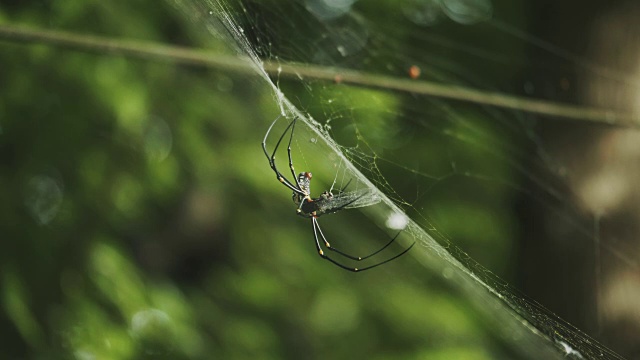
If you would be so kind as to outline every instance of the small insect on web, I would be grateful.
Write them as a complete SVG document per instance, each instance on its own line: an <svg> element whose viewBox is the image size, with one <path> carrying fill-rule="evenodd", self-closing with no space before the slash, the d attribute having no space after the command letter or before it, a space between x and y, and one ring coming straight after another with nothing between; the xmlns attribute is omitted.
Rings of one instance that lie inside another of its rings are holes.
<svg viewBox="0 0 640 360"><path fill-rule="evenodd" d="M400 253L385 260L363 268L349 267L328 256L321 248L320 238L327 249L353 261L363 261L376 255L385 249L395 241L399 233L380 249L366 256L353 256L331 246L324 235L319 225L317 218L323 215L335 213L345 209L370 205L378 201L373 200L369 191L358 190L346 192L346 188L350 181L334 195L331 190L323 192L319 197L313 199L310 195L311 172L301 172L296 177L291 152L291 145L294 133L297 117L292 120L279 138L271 155L267 152L266 143L267 139L272 129L281 116L278 116L269 127L262 142L263 151L269 162L271 168L275 173L278 180L293 192L292 198L297 207L296 214L302 217L311 219L316 247L319 255L324 259L343 269L354 272L371 269L391 261L407 253L415 243ZM290 171L295 183L286 178L278 169L275 163L275 155L287 132L290 132L287 151Z"/></svg>

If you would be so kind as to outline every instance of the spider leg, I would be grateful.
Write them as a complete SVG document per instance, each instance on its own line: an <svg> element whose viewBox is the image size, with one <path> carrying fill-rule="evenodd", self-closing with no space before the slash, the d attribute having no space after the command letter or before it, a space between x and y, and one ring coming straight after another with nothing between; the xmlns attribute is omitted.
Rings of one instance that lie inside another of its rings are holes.
<svg viewBox="0 0 640 360"><path fill-rule="evenodd" d="M284 137L289 129L294 125L295 119L289 124L280 137L276 145L272 154L270 156L266 148L266 141L270 132L277 121L282 116L278 116L272 123L268 129L263 140L262 145L263 151L269 162L271 168L276 174L278 180L288 188L294 192L304 196L309 195L302 191L299 187L296 180L295 185L279 172L275 163L275 155L278 148ZM289 153L289 158L291 162L290 150ZM294 181L296 178L294 174ZM291 135L293 135L293 131Z"/></svg>
<svg viewBox="0 0 640 360"><path fill-rule="evenodd" d="M337 253L353 260L360 261L370 257L380 252L396 239L398 235L397 235L387 244L382 248L375 252L365 257L354 257L332 248L327 241L324 236L315 217L312 218L312 223L317 251L322 258L329 261L340 268L353 272L359 272L371 269L389 262L403 255L411 249L416 244L414 243L400 253L383 261L367 267L361 268L349 267L338 262L327 255L322 250L318 236L319 232L328 249L337 252Z"/></svg>
<svg viewBox="0 0 640 360"><path fill-rule="evenodd" d="M339 267L352 272L356 272L359 270L356 268L351 268L339 263L328 256L324 254L319 241L316 228L317 224L314 220L313 222L313 228L316 247L316 248L318 252L319 256L326 260L330 261L330 262Z"/></svg>
<svg viewBox="0 0 640 360"><path fill-rule="evenodd" d="M298 207L296 210L296 213L301 216L306 217L312 217L315 215L305 214L303 213L302 208L306 201L307 202L313 202L314 200L307 196L303 198Z"/></svg>
<svg viewBox="0 0 640 360"><path fill-rule="evenodd" d="M376 251L366 256L360 257L353 256L342 251L336 248L331 246L324 235L318 223L317 224L317 219L313 218L313 222L315 220L317 229L321 237L324 242L326 247L330 250L335 252L345 257L356 261L360 261L365 260L379 253L385 249L394 242L397 237L399 236L400 232L399 232L386 244L382 247Z"/></svg>
<svg viewBox="0 0 640 360"><path fill-rule="evenodd" d="M295 129L295 125L297 121L297 116L296 118L295 116L290 125L291 127L291 131L288 146L287 152L288 152L289 167L291 171L292 177L293 175L294 180L297 179L294 168L293 163L291 152L291 145L293 136Z"/></svg>

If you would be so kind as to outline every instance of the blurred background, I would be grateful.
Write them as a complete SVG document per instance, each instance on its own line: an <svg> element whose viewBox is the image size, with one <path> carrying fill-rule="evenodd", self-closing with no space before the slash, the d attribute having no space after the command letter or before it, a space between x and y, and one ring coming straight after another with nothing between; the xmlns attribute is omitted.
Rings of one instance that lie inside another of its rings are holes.
<svg viewBox="0 0 640 360"><path fill-rule="evenodd" d="M132 58L95 49L88 51L5 39L0 41L0 335L4 359L212 359L279 358L464 359L540 358L540 353L508 336L442 268L421 263L419 254L431 250L421 242L405 256L376 269L353 275L317 257L310 222L295 215L290 191L277 182L259 146L270 123L280 114L280 104L265 78L252 72L159 59ZM537 302L576 327L626 358L640 358L640 295L637 178L640 174L637 126L616 127L418 95L408 90L374 89L284 73L269 74L286 97L339 144L349 161L474 274L500 293L523 318L534 318L543 333L561 323L537 317ZM639 8L633 1L592 2L576 1L422 1L320 2L253 1L224 3L234 24L246 35L247 48L215 21L220 12L190 11L219 8L216 2L8 1L0 3L0 24L207 50L211 57L230 56L247 49L270 64L289 63L355 70L396 79L434 82L637 115ZM335 247L361 255L383 246L395 233L377 217L355 209L319 218L324 233ZM343 185L353 176L302 121L292 148L296 170L314 172L313 197L328 189L335 178ZM561 356L588 357L597 353L558 342ZM399 252L414 241L406 231L381 259ZM267 145L272 149L288 121L282 117ZM570 339L584 340L582 332L564 327ZM286 170L286 150L278 153L280 169Z"/></svg>

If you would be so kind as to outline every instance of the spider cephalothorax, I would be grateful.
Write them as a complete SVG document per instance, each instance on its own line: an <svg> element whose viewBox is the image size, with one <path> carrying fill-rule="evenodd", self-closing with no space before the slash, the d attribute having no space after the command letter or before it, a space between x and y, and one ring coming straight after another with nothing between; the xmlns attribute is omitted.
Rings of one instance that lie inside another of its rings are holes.
<svg viewBox="0 0 640 360"><path fill-rule="evenodd" d="M292 120L279 138L271 155L267 152L266 145L267 137L275 124L280 117L278 117L267 130L262 144L263 150L269 162L271 168L275 173L278 180L293 192L292 199L298 207L296 211L299 216L311 219L317 251L321 257L344 269L354 272L370 269L393 260L406 253L413 245L396 255L379 263L362 268L349 267L338 262L324 253L320 243L320 238L327 249L349 259L356 261L364 260L379 253L392 243L398 235L394 237L383 247L371 254L363 257L353 256L332 247L326 239L320 228L317 218L323 215L337 212L346 208L358 201L364 194L359 192L344 192L349 183L335 195L330 191L325 191L317 198L311 198L310 185L312 177L311 172L301 172L296 177L291 154L291 146L297 118ZM295 183L288 180L278 169L275 163L275 154L285 136L290 129L290 133L287 151L291 174L296 181Z"/></svg>

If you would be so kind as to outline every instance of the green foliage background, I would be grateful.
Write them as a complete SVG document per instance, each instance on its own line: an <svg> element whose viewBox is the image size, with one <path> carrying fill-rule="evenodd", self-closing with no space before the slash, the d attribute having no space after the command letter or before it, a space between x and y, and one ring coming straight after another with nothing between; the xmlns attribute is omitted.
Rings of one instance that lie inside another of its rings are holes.
<svg viewBox="0 0 640 360"><path fill-rule="evenodd" d="M515 356L492 327L449 287L408 256L373 272L349 274L320 260L315 253L310 224L295 216L289 192L276 182L261 151L260 140L277 111L271 94L258 78L209 69L72 51L55 47L2 43L0 49L0 211L2 222L0 335L3 353L11 359L32 358L120 359L369 358L488 359ZM0 4L1 22L120 38L199 46L225 54L229 50L196 24L189 24L176 9L162 2L81 1L15 2ZM491 234L493 218L475 226L468 236L478 241L480 233L489 234L473 254L495 270L509 267L508 254L512 234ZM322 227L333 240L345 236L374 244L367 220L355 215L345 218L336 215ZM463 208L440 209L440 219L463 233L470 232L456 222ZM43 224L49 210L55 217ZM411 38L399 47L411 48ZM499 228L509 227L501 216ZM368 138L379 136L372 127ZM418 138L412 146L424 146Z"/></svg>

